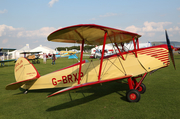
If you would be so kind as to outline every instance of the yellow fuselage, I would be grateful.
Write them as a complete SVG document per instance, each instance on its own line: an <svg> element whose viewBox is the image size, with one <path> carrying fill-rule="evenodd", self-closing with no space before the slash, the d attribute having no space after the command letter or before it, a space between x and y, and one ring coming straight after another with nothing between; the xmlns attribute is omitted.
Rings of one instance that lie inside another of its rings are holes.
<svg viewBox="0 0 180 119"><path fill-rule="evenodd" d="M121 56L114 55L114 56L108 58L103 60L103 62L101 76L100 80L108 80L112 79L129 75L132 75L132 77L148 72L164 67L168 66L169 64L168 51L165 44L160 47L153 47L140 49L136 51L137 55L137 58L134 53L135 52L127 52L123 54L125 60L122 59ZM53 88L66 87L70 87L78 85L78 81L79 63L76 64L59 70L48 74L41 77L34 81L31 81L22 86L22 88L31 90L32 89L40 89ZM94 62L83 63L82 66L81 75L81 79L80 84L81 84L98 81L98 77L100 64L99 61L92 61Z"/></svg>

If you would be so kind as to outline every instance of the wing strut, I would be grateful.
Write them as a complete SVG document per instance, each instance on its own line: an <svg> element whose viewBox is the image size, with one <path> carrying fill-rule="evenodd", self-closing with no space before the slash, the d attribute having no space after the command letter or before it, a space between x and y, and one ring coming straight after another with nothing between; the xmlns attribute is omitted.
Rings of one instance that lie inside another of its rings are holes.
<svg viewBox="0 0 180 119"><path fill-rule="evenodd" d="M107 31L105 31L104 38L103 46L101 58L99 71L98 80L99 81L100 81L101 75L102 65L104 56L104 52L106 41L107 35Z"/></svg>
<svg viewBox="0 0 180 119"><path fill-rule="evenodd" d="M115 45L119 52L123 60L125 60L124 55L123 57L122 53L119 48L116 42Z"/></svg>
<svg viewBox="0 0 180 119"><path fill-rule="evenodd" d="M137 49L139 49L139 39L138 38L136 39Z"/></svg>
<svg viewBox="0 0 180 119"><path fill-rule="evenodd" d="M137 55L136 44L134 36L133 38L134 50L136 58L137 58Z"/></svg>
<svg viewBox="0 0 180 119"><path fill-rule="evenodd" d="M78 80L78 84L80 84L81 77L81 73L82 63L83 55L84 43L84 39L82 35L76 30L74 30L80 37L82 40L82 44L81 53L80 62L79 69Z"/></svg>
<svg viewBox="0 0 180 119"><path fill-rule="evenodd" d="M78 84L80 84L81 76L81 72L82 62L83 54L84 44L84 40L83 38L82 43L81 53L80 62L79 70L78 79Z"/></svg>

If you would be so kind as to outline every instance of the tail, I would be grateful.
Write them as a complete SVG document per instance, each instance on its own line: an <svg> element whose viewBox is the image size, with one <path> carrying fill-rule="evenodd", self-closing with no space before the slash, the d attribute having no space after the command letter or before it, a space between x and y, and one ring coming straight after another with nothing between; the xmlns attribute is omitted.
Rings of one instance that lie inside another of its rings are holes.
<svg viewBox="0 0 180 119"><path fill-rule="evenodd" d="M27 83L32 84L33 84L32 81L33 80L35 80L40 77L40 75L36 69L33 64L32 64L25 58L19 58L16 63L15 66L14 70L15 78L17 82L13 83L10 84L6 86L6 90L14 90L19 88L23 85ZM26 85L26 89L27 89L32 85L28 85L27 87Z"/></svg>

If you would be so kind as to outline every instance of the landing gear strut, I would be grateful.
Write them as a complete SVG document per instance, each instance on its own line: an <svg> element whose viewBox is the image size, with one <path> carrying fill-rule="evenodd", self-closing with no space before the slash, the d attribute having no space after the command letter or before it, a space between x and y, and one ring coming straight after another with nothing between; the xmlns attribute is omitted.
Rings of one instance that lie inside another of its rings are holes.
<svg viewBox="0 0 180 119"><path fill-rule="evenodd" d="M130 102L138 102L140 100L141 96L140 94L141 94L145 93L146 89L146 87L142 82L146 76L148 74L146 73L142 76L134 77L131 79L132 78L128 78L128 82L129 88L131 90L127 91L126 96L127 100ZM136 78L140 78L138 77L142 77L140 81L138 82L137 83Z"/></svg>
<svg viewBox="0 0 180 119"><path fill-rule="evenodd" d="M141 93L139 94L144 94L146 90L146 88L145 84L141 83L141 85L136 89Z"/></svg>

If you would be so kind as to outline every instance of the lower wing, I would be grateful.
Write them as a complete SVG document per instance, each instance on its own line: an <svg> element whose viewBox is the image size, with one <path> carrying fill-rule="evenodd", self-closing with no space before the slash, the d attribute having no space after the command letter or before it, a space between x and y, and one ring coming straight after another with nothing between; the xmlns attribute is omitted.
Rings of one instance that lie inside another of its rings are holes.
<svg viewBox="0 0 180 119"><path fill-rule="evenodd" d="M125 76L112 79L110 79L99 81L92 82L81 84L71 87L65 88L52 94L46 97L50 97L64 92L76 89L83 87L97 84L102 83L113 81L123 79L132 77L132 75L129 75Z"/></svg>

